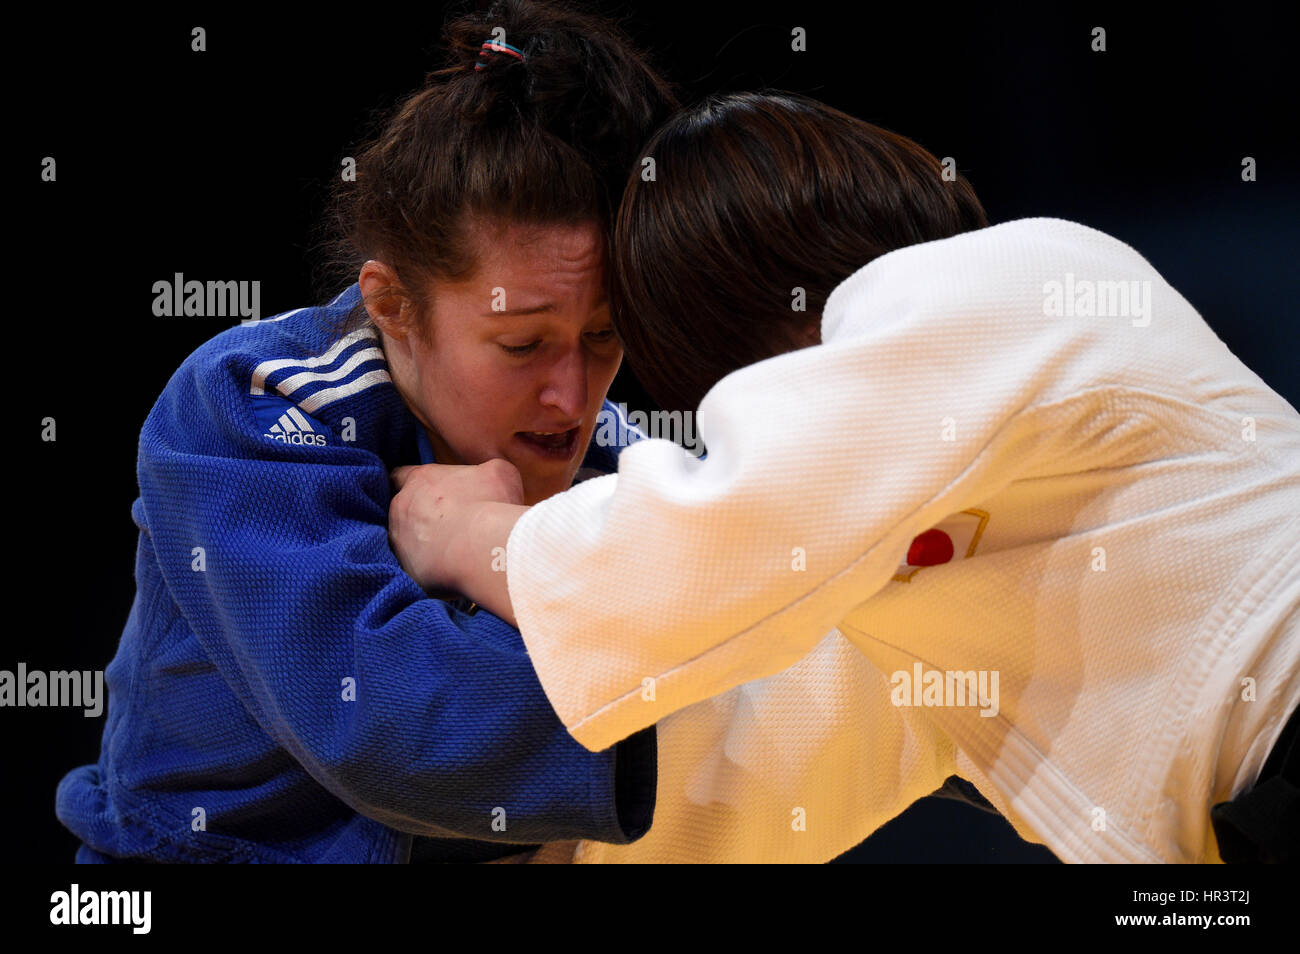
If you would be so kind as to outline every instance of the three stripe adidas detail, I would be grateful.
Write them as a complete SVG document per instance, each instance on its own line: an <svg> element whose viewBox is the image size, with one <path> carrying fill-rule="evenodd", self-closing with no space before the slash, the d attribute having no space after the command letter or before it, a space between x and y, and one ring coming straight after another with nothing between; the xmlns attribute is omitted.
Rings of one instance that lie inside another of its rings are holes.
<svg viewBox="0 0 1300 954"><path fill-rule="evenodd" d="M268 378L278 371L293 369L294 373L285 376L275 384L273 390L289 399L313 385L327 384L295 402L263 436L269 439L291 444L324 446L327 442L326 435L316 432L302 412L313 413L324 406L378 384L392 381L386 367L374 368L347 380L358 367L371 361L384 361L383 351L375 344L357 349L337 368L328 368L349 348L368 339L374 342L377 338L374 328L366 328L343 337L321 355L305 358L270 359L259 363L253 371L250 396L266 395Z"/></svg>

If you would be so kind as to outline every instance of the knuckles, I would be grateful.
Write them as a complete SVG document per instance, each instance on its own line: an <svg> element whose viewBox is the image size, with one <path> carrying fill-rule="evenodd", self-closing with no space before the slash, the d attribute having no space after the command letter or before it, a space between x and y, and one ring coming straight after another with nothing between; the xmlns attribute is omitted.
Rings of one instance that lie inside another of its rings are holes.
<svg viewBox="0 0 1300 954"><path fill-rule="evenodd" d="M491 479L494 499L502 500L509 503L522 503L523 487L522 477L517 467L509 461L498 458L486 462L480 466Z"/></svg>

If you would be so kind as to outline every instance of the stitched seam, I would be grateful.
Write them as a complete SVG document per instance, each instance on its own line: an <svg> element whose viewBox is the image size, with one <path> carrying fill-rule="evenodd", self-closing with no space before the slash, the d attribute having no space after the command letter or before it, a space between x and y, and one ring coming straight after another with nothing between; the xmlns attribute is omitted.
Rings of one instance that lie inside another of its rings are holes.
<svg viewBox="0 0 1300 954"><path fill-rule="evenodd" d="M992 719L1001 724L1009 735L1014 735L1038 760L1041 766L1050 771L1061 786L1082 804L1097 804L1096 800L1087 798L1086 794L1047 757L1030 739L999 711ZM907 657L921 662L932 670L944 669L930 660L911 651L866 633L855 627L842 623L838 628L892 649ZM1157 861L1164 861L1144 843L1131 836L1125 828L1110 826L1106 831L1119 834L1131 848ZM981 770L987 774L987 769L981 766ZM942 730L945 735L950 735L946 730Z"/></svg>

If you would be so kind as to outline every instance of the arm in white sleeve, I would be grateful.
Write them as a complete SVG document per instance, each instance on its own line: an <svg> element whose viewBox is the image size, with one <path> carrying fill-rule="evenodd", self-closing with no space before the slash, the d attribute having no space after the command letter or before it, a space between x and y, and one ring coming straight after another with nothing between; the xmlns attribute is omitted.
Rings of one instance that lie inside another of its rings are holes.
<svg viewBox="0 0 1300 954"><path fill-rule="evenodd" d="M799 660L849 611L888 583L915 535L1069 453L1074 467L1095 467L1140 448L1156 428L1140 423L1118 432L1108 408L1121 391L1117 357L1177 332L1123 319L1083 320L1044 314L1047 283L1071 273L1078 278L1152 280L1156 296L1176 295L1135 251L1100 232L1057 220L1026 220L890 253L837 287L823 315L823 344L754 364L724 378L706 395L697 414L708 457L699 461L668 440L646 440L622 452L618 474L597 478L535 506L518 521L508 541L508 587L518 621L541 683L571 734L591 750L601 749L687 705L782 670Z"/></svg>

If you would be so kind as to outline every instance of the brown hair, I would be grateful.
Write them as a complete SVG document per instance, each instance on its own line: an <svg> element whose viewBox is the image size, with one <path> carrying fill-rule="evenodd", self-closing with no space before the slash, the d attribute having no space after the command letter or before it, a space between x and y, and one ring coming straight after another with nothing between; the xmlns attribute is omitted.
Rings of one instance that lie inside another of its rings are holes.
<svg viewBox="0 0 1300 954"><path fill-rule="evenodd" d="M429 312L426 289L439 278L462 279L475 270L470 223L480 218L544 225L595 221L606 235L631 164L648 135L678 106L673 91L613 22L559 3L501 0L484 11L453 18L443 26L447 65L427 75L425 85L390 112L379 131L356 155L356 180L335 182L327 211L323 286L335 291L341 280L355 281L362 263L372 258L393 267L401 285L380 293L405 297L414 308L418 330L427 333ZM504 53L483 53L482 43L499 38L522 52L523 60ZM339 335L366 322L364 303L355 308L334 331Z"/></svg>
<svg viewBox="0 0 1300 954"><path fill-rule="evenodd" d="M799 94L766 91L716 95L672 117L649 141L642 154L655 160L655 179L642 179L639 163L629 181L615 227L611 311L631 368L651 396L667 410L692 410L717 380L738 368L806 344L833 288L867 263L889 251L987 226L984 210L965 178L944 182L940 161L916 143ZM805 312L793 309L795 288L806 290Z"/></svg>

